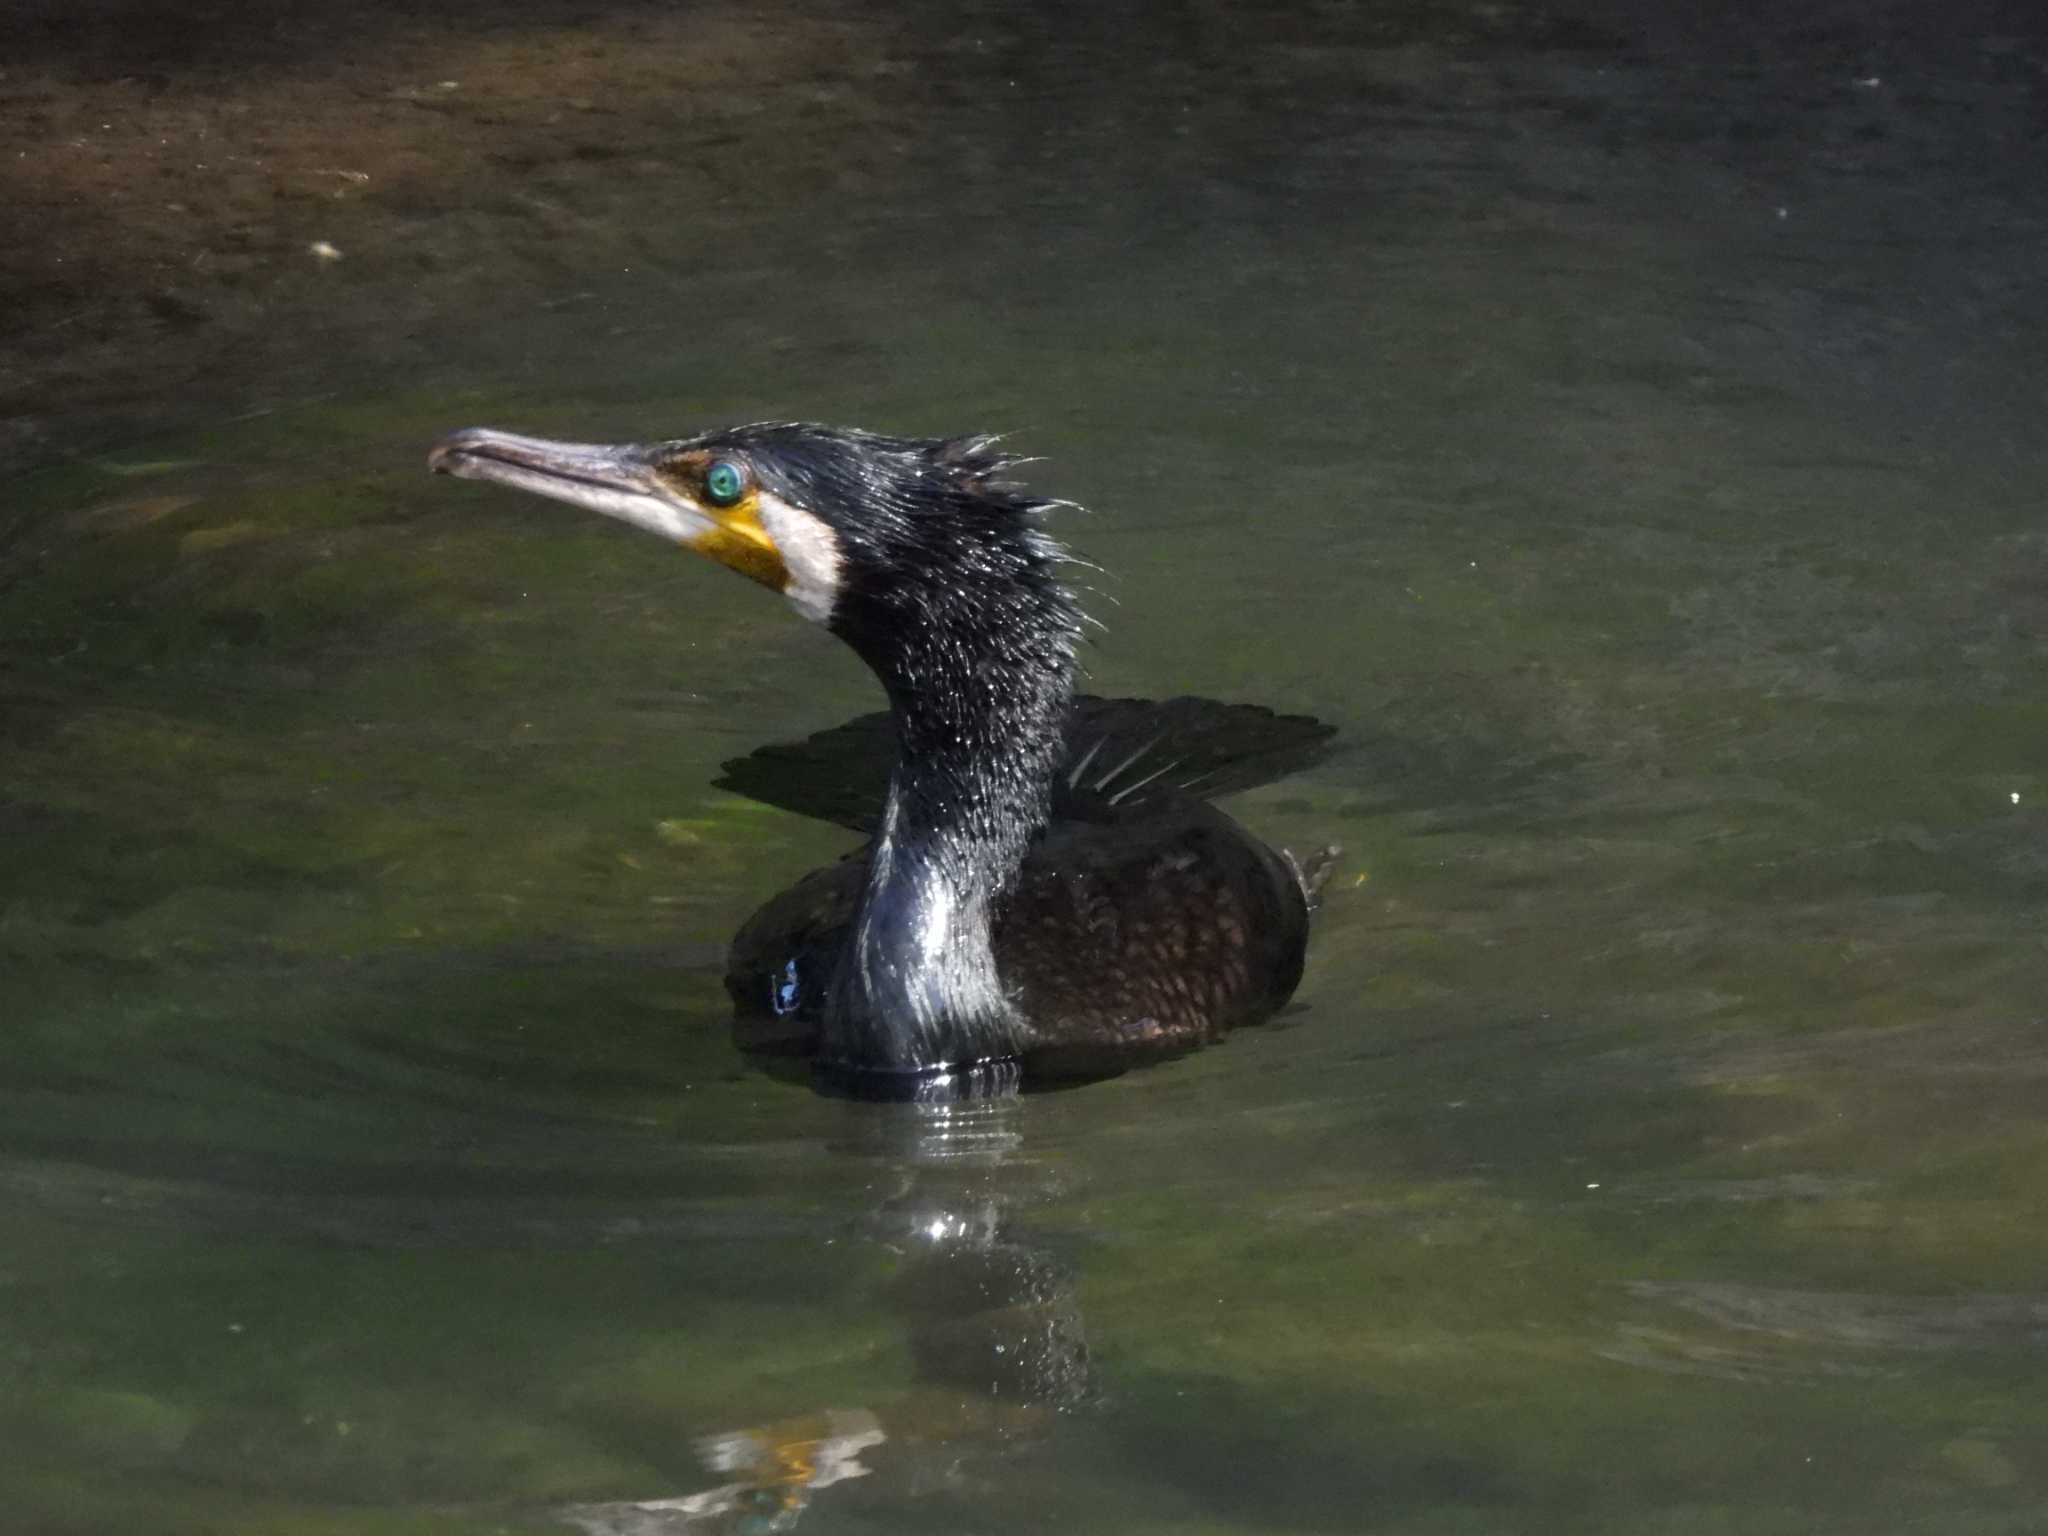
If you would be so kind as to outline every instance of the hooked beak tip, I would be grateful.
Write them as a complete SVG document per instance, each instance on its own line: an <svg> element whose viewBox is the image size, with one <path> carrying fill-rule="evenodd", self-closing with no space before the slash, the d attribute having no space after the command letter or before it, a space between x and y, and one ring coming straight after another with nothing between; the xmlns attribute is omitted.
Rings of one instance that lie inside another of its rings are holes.
<svg viewBox="0 0 2048 1536"><path fill-rule="evenodd" d="M454 474L459 472L459 466L464 455L479 445L487 435L484 429L470 428L446 434L432 445L427 456L427 465L431 474Z"/></svg>

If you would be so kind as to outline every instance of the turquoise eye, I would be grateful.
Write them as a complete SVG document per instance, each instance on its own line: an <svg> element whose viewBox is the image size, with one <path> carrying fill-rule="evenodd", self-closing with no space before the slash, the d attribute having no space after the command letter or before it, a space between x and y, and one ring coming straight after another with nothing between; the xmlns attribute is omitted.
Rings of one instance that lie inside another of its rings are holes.
<svg viewBox="0 0 2048 1536"><path fill-rule="evenodd" d="M718 460L710 464L704 475L704 493L707 500L715 506L728 507L739 500L744 488L744 476L739 466L730 461Z"/></svg>

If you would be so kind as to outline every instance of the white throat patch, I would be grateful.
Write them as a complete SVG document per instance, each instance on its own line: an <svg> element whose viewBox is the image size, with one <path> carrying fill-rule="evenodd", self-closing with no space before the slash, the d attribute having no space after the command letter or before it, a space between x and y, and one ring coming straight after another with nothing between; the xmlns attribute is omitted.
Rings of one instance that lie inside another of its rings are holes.
<svg viewBox="0 0 2048 1536"><path fill-rule="evenodd" d="M776 547L790 576L784 594L801 615L821 624L829 619L839 588L841 557L837 538L830 526L808 511L783 500L763 489L756 494L755 511L759 522Z"/></svg>

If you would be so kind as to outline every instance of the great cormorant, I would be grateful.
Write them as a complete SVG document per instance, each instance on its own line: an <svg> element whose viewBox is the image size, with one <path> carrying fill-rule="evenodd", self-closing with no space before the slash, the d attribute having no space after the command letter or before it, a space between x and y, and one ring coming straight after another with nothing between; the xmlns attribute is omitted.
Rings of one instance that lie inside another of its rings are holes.
<svg viewBox="0 0 2048 1536"><path fill-rule="evenodd" d="M1200 700L1077 699L1073 686L1083 614L1058 573L1066 554L1041 526L1053 504L1009 480L1014 463L988 438L921 439L777 422L646 444L575 445L474 428L445 436L429 454L434 471L503 483L609 515L686 546L769 586L851 646L882 682L889 712L727 765L726 784L759 798L870 831L868 847L768 902L737 935L727 973L743 1043L805 1054L856 1091L925 1093L925 1084L1000 1085L1094 1075L1193 1046L1273 1014L1297 986L1315 897L1333 849L1302 865L1244 831L1206 797L1271 779L1315 757L1331 732L1317 721Z"/></svg>

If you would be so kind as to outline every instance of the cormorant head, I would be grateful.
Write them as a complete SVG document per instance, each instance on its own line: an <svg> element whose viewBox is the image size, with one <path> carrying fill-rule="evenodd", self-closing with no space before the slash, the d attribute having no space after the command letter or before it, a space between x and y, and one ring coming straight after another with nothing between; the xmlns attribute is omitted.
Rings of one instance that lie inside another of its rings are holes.
<svg viewBox="0 0 2048 1536"><path fill-rule="evenodd" d="M456 431L435 444L428 459L432 471L503 483L612 516L695 550L784 594L803 616L825 623L862 654L893 689L906 650L924 649L918 642L971 649L977 632L1026 665L1070 661L1080 615L1055 574L1063 552L1039 527L1050 502L1031 497L1003 479L1010 461L986 437L920 440L789 422L722 429L672 441L613 445L562 443L485 429Z"/></svg>

